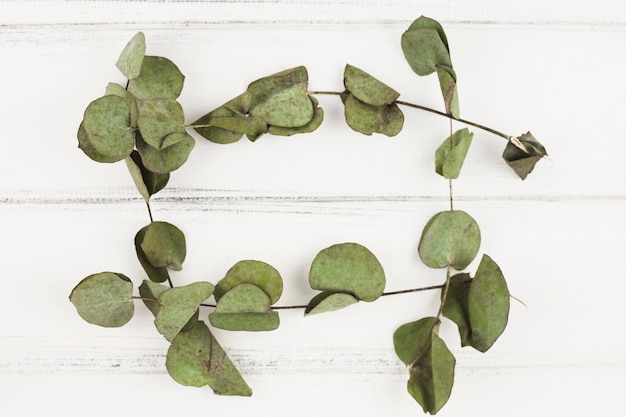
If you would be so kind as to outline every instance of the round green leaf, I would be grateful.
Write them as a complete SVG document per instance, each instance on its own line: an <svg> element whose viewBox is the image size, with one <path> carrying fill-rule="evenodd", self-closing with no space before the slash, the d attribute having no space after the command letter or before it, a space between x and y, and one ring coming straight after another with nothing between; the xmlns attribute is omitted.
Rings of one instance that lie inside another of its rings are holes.
<svg viewBox="0 0 626 417"><path fill-rule="evenodd" d="M185 326L194 315L198 309L201 303L205 301L212 293L214 288L212 284L208 282L196 282L185 286L172 288L165 291L160 295L159 300L160 307L156 315L154 322L158 330L170 343L174 338Z"/></svg>
<svg viewBox="0 0 626 417"><path fill-rule="evenodd" d="M249 114L262 119L269 125L284 127L298 127L306 125L313 119L314 113L313 105L308 95L308 75L305 67L301 66L289 69L258 80L250 84L247 90L250 94L252 99Z"/></svg>
<svg viewBox="0 0 626 417"><path fill-rule="evenodd" d="M215 327L227 330L240 331L270 331L279 327L279 317L277 312L270 310L270 298L262 289L253 284L248 283L244 283L236 286L226 292L218 301L215 311L209 315L210 322Z"/></svg>
<svg viewBox="0 0 626 417"><path fill-rule="evenodd" d="M313 298L306 307L304 314L306 316L326 312L338 310L359 302L353 295L345 293L322 292Z"/></svg>
<svg viewBox="0 0 626 417"><path fill-rule="evenodd" d="M111 157L123 159L130 154L134 146L134 132L131 126L131 113L127 103L123 98L115 95L107 95L91 102L86 109L84 115L84 130L88 137L90 142L98 153Z"/></svg>
<svg viewBox="0 0 626 417"><path fill-rule="evenodd" d="M457 131L446 139L440 146L435 153L435 158L436 172L445 178L450 179L454 179L458 178L461 169L472 141L473 134L466 128Z"/></svg>
<svg viewBox="0 0 626 417"><path fill-rule="evenodd" d="M125 158L121 157L122 156L113 157L102 154L97 151L91 142L85 130L84 126L84 122L81 122L77 134L78 142L78 146L88 157L97 162L104 163L112 163L117 162Z"/></svg>
<svg viewBox="0 0 626 417"><path fill-rule="evenodd" d="M164 99L162 100L149 100L143 101L139 107L138 120L138 125L142 138L147 144L156 149L161 149L165 146L164 141L166 137L172 133L184 133L184 115L182 107L176 100L170 99Z"/></svg>
<svg viewBox="0 0 626 417"><path fill-rule="evenodd" d="M145 168L154 173L164 175L176 170L182 166L187 160L195 145L195 140L189 135L185 133L172 133L165 138L162 144L162 149L158 150L147 144L143 141L140 135L137 136L136 144L138 153Z"/></svg>
<svg viewBox="0 0 626 417"><path fill-rule="evenodd" d="M119 327L127 323L132 317L134 313L134 305L132 297L133 285L129 278L119 273L107 272L102 272L85 277L72 291L69 298L76 308L80 316L89 323L105 327Z"/></svg>
<svg viewBox="0 0 626 417"><path fill-rule="evenodd" d="M142 32L138 32L127 44L118 59L116 63L117 68L129 79L133 79L139 75L146 49L145 37Z"/></svg>
<svg viewBox="0 0 626 417"><path fill-rule="evenodd" d="M402 112L396 104L381 106L373 106L362 102L350 94L344 99L344 108L346 123L355 131L368 135L375 133L380 133L389 136L395 136L401 131L404 121L404 116Z"/></svg>
<svg viewBox="0 0 626 417"><path fill-rule="evenodd" d="M188 332L181 332L174 339L167 353L166 362L166 367L171 377L182 385L200 387L208 384L217 395L232 395L249 396L253 393L204 322L200 321Z"/></svg>
<svg viewBox="0 0 626 417"><path fill-rule="evenodd" d="M134 241L137 257L141 265L151 281L159 283L167 281L169 277L167 267L163 266L159 267L152 265L149 260L142 248L142 244L149 226L145 226L137 232Z"/></svg>
<svg viewBox="0 0 626 417"><path fill-rule="evenodd" d="M312 263L309 275L310 286L314 289L331 292L340 292L352 294L356 299L370 302L380 297L383 293L386 281L384 271L376 257L365 247L356 243L344 243L331 246L319 252Z"/></svg>
<svg viewBox="0 0 626 417"><path fill-rule="evenodd" d="M507 285L501 270L495 262L488 256L484 255L480 263L473 281L469 288L468 300L469 312L469 318L472 330L472 341L471 345L481 352L487 351L503 332L507 325L510 305L510 296Z"/></svg>
<svg viewBox="0 0 626 417"><path fill-rule="evenodd" d="M273 135L284 136L290 136L296 134L305 133L309 133L314 131L322 124L324 117L324 113L322 108L318 106L318 101L314 96L309 96L314 108L314 115L310 122L302 126L298 127L291 127L293 128L274 126L268 126L267 132Z"/></svg>
<svg viewBox="0 0 626 417"><path fill-rule="evenodd" d="M369 74L351 65L346 65L344 72L344 84L346 89L355 97L362 102L375 106L382 106L394 103L400 95L399 93L390 87L373 77Z"/></svg>
<svg viewBox="0 0 626 417"><path fill-rule="evenodd" d="M409 31L420 29L432 29L436 30L441 40L449 52L449 47L447 37L443 28L439 22L431 18L425 16L421 16L412 23L408 30Z"/></svg>
<svg viewBox="0 0 626 417"><path fill-rule="evenodd" d="M436 29L428 28L411 28L402 35L401 41L401 45L405 58L414 72L423 77L436 71L438 66L444 66L452 68L449 52L440 35Z"/></svg>
<svg viewBox="0 0 626 417"><path fill-rule="evenodd" d="M182 90L184 81L184 76L173 62L164 57L150 56L145 56L142 61L140 75L129 80L128 91L140 100L175 99L180 95Z"/></svg>
<svg viewBox="0 0 626 417"><path fill-rule="evenodd" d="M186 255L186 244L184 235L182 231L170 223L157 221L152 223L145 228L145 233L140 246L148 261L152 265L156 267L168 267L174 270L182 270L182 264Z"/></svg>
<svg viewBox="0 0 626 417"><path fill-rule="evenodd" d="M270 305L278 301L283 292L283 282L279 272L275 268L268 264L261 261L253 260L243 260L236 263L217 284L215 289L214 296L218 302L226 293L236 286L246 283L253 284L261 289L266 293L270 300Z"/></svg>
<svg viewBox="0 0 626 417"><path fill-rule="evenodd" d="M239 114L225 106L221 106L216 109L208 113L193 123L193 126L201 126L199 127L194 127L194 130L203 137L212 142L220 144L227 144L237 142L243 136L243 132L239 131L234 131L215 126L212 122L215 118L228 117L236 117L243 118L244 114Z"/></svg>
<svg viewBox="0 0 626 417"><path fill-rule="evenodd" d="M419 254L424 264L432 268L443 268L449 265L458 270L466 268L476 257L480 244L480 231L478 225L470 215L463 211L454 210L441 212L432 217L424 228L418 248Z"/></svg>
<svg viewBox="0 0 626 417"><path fill-rule="evenodd" d="M109 83L106 88L105 93L107 95L115 95L123 98L129 107L130 113L130 127L137 127L138 107L136 98L129 93L125 88L120 85L116 83Z"/></svg>

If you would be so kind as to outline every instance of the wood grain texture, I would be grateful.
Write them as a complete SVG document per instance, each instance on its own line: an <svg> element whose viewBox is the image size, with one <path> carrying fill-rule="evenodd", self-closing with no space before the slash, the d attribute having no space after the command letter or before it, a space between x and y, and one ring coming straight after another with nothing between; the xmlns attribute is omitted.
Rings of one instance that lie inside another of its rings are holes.
<svg viewBox="0 0 626 417"><path fill-rule="evenodd" d="M405 392L406 374L392 350L391 335L399 325L437 311L437 292L387 297L324 316L302 318L302 311L281 311L281 328L268 334L246 334L218 331L218 337L255 391L251 399L216 397L207 389L184 388L168 378L163 365L168 344L155 333L150 313L137 304L137 315L122 329L101 329L82 322L66 297L83 276L102 270L120 271L139 283L144 276L134 256L132 237L149 219L123 164L95 164L76 149L76 130L87 103L102 94L108 81L124 82L113 65L123 45L138 29L146 33L149 54L171 57L187 77L181 101L189 122L241 92L254 79L296 65L307 65L312 90L341 90L344 64L357 65L401 92L402 99L442 108L437 80L415 77L402 58L398 38L408 23L423 13L441 21L446 28L459 81L462 116L516 135L531 130L546 146L550 155L525 182L519 181L500 159L504 142L478 131L462 174L454 187L456 206L472 214L482 227L482 250L501 264L513 294L528 306L513 302L509 327L493 349L483 355L457 347L458 336L449 322L441 330L457 359L455 388L441 416L615 415L621 408L621 392L626 383L626 338L623 323L623 295L626 289L619 267L626 241L626 141L620 140L626 88L620 77L626 67L626 3L607 0L592 3L555 1L303 1L0 1L0 115L0 179L0 245L5 283L0 294L0 382L2 415L28 416L56 411L69 415L200 415L208 412L281 416L341 415L414 415L422 412ZM173 175L169 187L153 199L155 218L175 223L186 233L189 251L184 270L174 276L181 283L204 279L215 282L239 259L260 259L275 265L286 281L281 305L306 303L314 294L305 281L311 261L319 250L337 242L358 241L376 253L387 272L387 291L440 284L442 275L421 265L416 250L421 229L430 216L447 207L448 184L434 174L433 153L450 128L447 121L408 109L405 130L395 138L359 136L345 126L340 102L335 97L319 97L327 118L317 133L291 138L265 137L221 147L199 139L188 163Z"/></svg>

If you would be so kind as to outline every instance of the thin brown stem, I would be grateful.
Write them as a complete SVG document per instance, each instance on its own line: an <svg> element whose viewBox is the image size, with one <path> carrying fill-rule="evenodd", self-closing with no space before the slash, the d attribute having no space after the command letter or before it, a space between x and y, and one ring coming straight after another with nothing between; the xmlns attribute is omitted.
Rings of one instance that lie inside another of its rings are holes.
<svg viewBox="0 0 626 417"><path fill-rule="evenodd" d="M396 104L428 112L457 121L464 124L483 130L510 141L511 136L476 122L460 118L456 118L451 114L447 113L425 106L404 101L398 100ZM315 95L331 95L340 96L344 93L329 91L312 91L308 94Z"/></svg>

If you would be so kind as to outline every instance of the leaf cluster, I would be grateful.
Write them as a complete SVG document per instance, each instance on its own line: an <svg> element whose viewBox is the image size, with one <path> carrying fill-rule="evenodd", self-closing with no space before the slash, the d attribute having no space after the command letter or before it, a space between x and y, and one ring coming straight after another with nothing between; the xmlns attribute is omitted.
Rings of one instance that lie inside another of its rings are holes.
<svg viewBox="0 0 626 417"><path fill-rule="evenodd" d="M70 300L86 322L105 327L121 327L133 318L135 300L141 300L154 316L155 329L170 343L165 365L172 378L185 386L209 386L216 394L250 396L252 391L211 330L270 332L281 326L277 303L283 292L284 280L276 268L260 260L245 259L236 263L215 283L201 281L175 287L169 272L182 271L186 256L186 240L183 231L173 224L153 219L149 199L169 184L170 173L184 165L196 143L187 128L213 143L226 144L239 141L244 135L253 143L265 134L284 136L313 132L323 123L324 113L314 93L308 90L308 72L303 65L252 81L245 91L187 126L179 97L185 80L180 70L167 58L146 55L145 36L140 32L129 41L115 65L128 80L126 87L113 83L107 85L104 95L88 104L77 133L79 148L95 162L112 163L124 160L137 190L148 206L150 223L141 228L134 237L135 254L147 277L137 288L139 296L133 295L133 282L124 274L106 271L87 276L71 291ZM393 335L395 352L408 369L407 391L426 413L436 414L449 399L454 381L455 357L438 333L444 317L457 326L462 345L483 352L489 350L507 327L510 295L501 269L489 255L483 255L473 276L465 271L478 257L482 236L477 222L465 211L453 209L451 193L450 209L434 214L423 229L416 252L427 267L446 270L445 284L441 285L441 305L437 314L404 324ZM363 70L347 64L343 74L343 90L333 94L341 97L346 123L352 130L368 135L396 136L404 126L403 105L433 112L508 139L502 157L523 180L547 152L530 132L518 137L505 135L481 125L460 119L457 78L453 68L447 36L439 22L423 16L414 21L401 37L401 48L410 67L419 77L437 73L446 112L399 101L400 93ZM371 303L385 294L386 276L381 263L369 249L356 242L344 242L324 248L312 259L308 276L309 286L318 293L303 307L305 316L335 311L362 301ZM435 172L450 182L459 177L475 134L467 128L451 131L434 153Z"/></svg>

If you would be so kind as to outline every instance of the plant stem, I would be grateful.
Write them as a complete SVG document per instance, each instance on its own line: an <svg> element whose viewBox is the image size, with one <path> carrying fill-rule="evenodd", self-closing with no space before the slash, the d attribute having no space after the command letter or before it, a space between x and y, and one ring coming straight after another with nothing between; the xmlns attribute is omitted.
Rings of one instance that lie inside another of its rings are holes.
<svg viewBox="0 0 626 417"><path fill-rule="evenodd" d="M401 290L386 292L382 293L381 296L389 296L405 294L425 291L442 289L451 286L462 285L467 283L471 281L471 278L466 280L461 280L452 284L443 284L435 285L424 287ZM309 305L289 305L285 306L271 306L270 308L273 310L304 309ZM204 303L200 306L215 308L217 306L214 304L208 304Z"/></svg>
<svg viewBox="0 0 626 417"><path fill-rule="evenodd" d="M396 104L432 113L477 128L508 140L510 140L511 136L481 124L468 120L460 118L456 118L452 115L429 107L413 103L397 100ZM324 91L313 91L307 93L313 95L332 95L341 96L342 92Z"/></svg>
<svg viewBox="0 0 626 417"><path fill-rule="evenodd" d="M152 223L154 222L152 212L151 207L148 201L146 201L146 204L148 213L150 220L151 224Z"/></svg>

